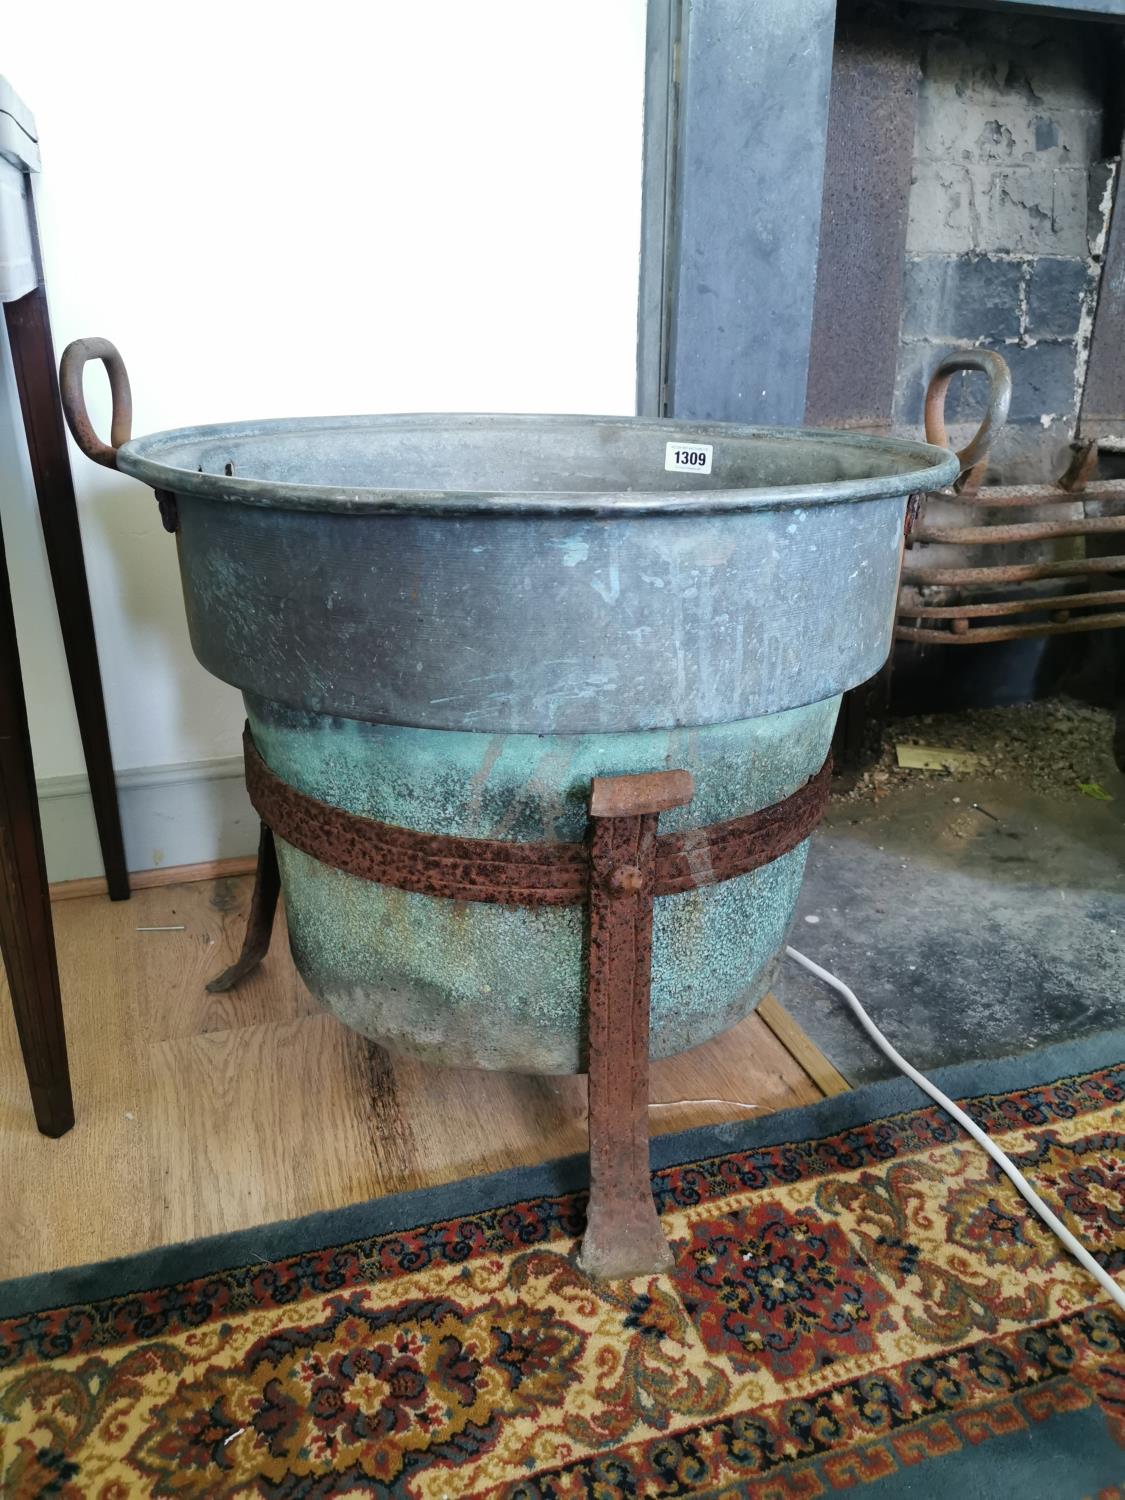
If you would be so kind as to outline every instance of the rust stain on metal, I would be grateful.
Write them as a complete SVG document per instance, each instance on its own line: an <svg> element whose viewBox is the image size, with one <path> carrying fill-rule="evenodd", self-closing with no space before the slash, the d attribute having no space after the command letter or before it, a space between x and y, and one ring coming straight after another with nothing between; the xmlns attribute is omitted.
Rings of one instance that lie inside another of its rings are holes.
<svg viewBox="0 0 1125 1500"><path fill-rule="evenodd" d="M1115 555L1111 557L1094 557L1079 559L1062 559L1030 564L1016 564L961 568L949 567L906 567L902 573L903 582L916 584L967 585L982 583L1009 583L1090 574L1125 572L1125 556ZM908 617L913 606L904 605L901 613Z"/></svg>
<svg viewBox="0 0 1125 1500"><path fill-rule="evenodd" d="M1074 445L1071 461L1058 483L1060 488L1072 494L1084 491L1096 472L1099 460L1099 452L1096 440L1090 440L1084 443L1079 442ZM1121 491L1125 495L1125 486L1121 486Z"/></svg>
<svg viewBox="0 0 1125 1500"><path fill-rule="evenodd" d="M244 735L247 786L252 803L262 819L285 841L325 864L359 877L407 890L454 899L522 905L565 905L581 903L586 897L587 857L584 845L567 843L526 843L433 835L368 819L310 797L277 777L260 758L248 729Z"/></svg>
<svg viewBox="0 0 1125 1500"><path fill-rule="evenodd" d="M314 799L276 776L259 755L247 727L244 737L247 788L258 815L280 838L323 863L363 879L448 899L516 905L571 905L585 902L589 877L589 857L586 844L502 841L435 835L373 820ZM656 838L652 893L657 896L672 894L742 875L787 853L811 834L827 803L831 770L830 759L801 789L780 802L743 817ZM691 777L681 770L615 778L596 778L598 807L629 808L639 800L657 812L690 800ZM637 888L636 861L624 861L619 870L603 872L622 892ZM647 785L605 790L613 780ZM592 813L592 819L641 814L627 812Z"/></svg>
<svg viewBox="0 0 1125 1500"><path fill-rule="evenodd" d="M974 527L921 527L915 532L914 541L952 544L985 545L1064 538L1125 530L1125 515L1119 516L1068 520L986 525Z"/></svg>
<svg viewBox="0 0 1125 1500"><path fill-rule="evenodd" d="M647 813L657 813L689 803L694 795L693 779L689 771L673 770L612 777L597 777L592 780L589 807L590 815L594 818L632 816Z"/></svg>
<svg viewBox="0 0 1125 1500"><path fill-rule="evenodd" d="M1079 499L1092 502L1125 500L1125 480L1101 480L1078 489L1065 489L1061 478L1057 484L992 485L970 492L966 490L959 491L956 496L957 503L969 506L1006 507L1034 507L1051 504L1072 504Z"/></svg>
<svg viewBox="0 0 1125 1500"><path fill-rule="evenodd" d="M1125 589L1049 596L1036 596L1034 600L1027 599L994 601L982 603L938 606L910 606L909 619L941 619L962 620L967 627L969 619L1026 613L1032 607L1040 611L1047 611L1105 604L1125 604Z"/></svg>
<svg viewBox="0 0 1125 1500"><path fill-rule="evenodd" d="M673 771L637 777L595 779L589 859L588 1009L590 1195L579 1264L588 1275L606 1281L665 1271L673 1259L657 1215L651 1189L648 1117L649 1087L649 1020L657 810L598 815L594 807L675 806L683 804L683 773Z"/></svg>
<svg viewBox="0 0 1125 1500"><path fill-rule="evenodd" d="M960 645L1098 630L1125 627L1125 612L1088 615L1075 619L1017 625L980 627L956 631L957 620L952 631L904 626L899 626L896 631L898 638L918 642L948 645ZM1024 606L1025 611L1036 607L1033 601L1028 601Z"/></svg>
<svg viewBox="0 0 1125 1500"><path fill-rule="evenodd" d="M132 419L131 389L124 361L115 346L106 339L92 337L73 341L65 349L60 362L59 379L61 402L65 418L75 441L86 456L107 467L116 468L116 450L130 438ZM87 411L83 388L84 367L92 359L101 360L105 366L112 394L112 407L110 444L103 443L94 430Z"/></svg>
<svg viewBox="0 0 1125 1500"><path fill-rule="evenodd" d="M907 548L913 546L913 533L919 521L924 495L916 492L908 496L904 522L904 541Z"/></svg>
<svg viewBox="0 0 1125 1500"><path fill-rule="evenodd" d="M243 944L239 959L206 985L207 992L222 993L231 990L258 967L269 948L276 908L280 892L280 876L273 833L263 821L261 827L255 881Z"/></svg>

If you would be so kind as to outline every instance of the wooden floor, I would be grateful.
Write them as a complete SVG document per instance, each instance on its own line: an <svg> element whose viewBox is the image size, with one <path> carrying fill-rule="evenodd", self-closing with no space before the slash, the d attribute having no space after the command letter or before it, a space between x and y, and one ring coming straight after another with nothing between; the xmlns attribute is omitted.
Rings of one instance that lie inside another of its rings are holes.
<svg viewBox="0 0 1125 1500"><path fill-rule="evenodd" d="M292 969L281 919L264 967L234 995L207 995L204 982L233 958L241 940L251 881L244 877L140 889L128 903L112 904L100 895L55 902L54 913L77 1114L77 1126L59 1141L35 1132L8 997L0 995L0 1278L124 1254L158 1245L284 1218L585 1149L585 1080L437 1069L390 1058L321 1011ZM756 1015L714 1042L654 1067L652 1129L661 1132L776 1110L821 1098L822 1089Z"/></svg>

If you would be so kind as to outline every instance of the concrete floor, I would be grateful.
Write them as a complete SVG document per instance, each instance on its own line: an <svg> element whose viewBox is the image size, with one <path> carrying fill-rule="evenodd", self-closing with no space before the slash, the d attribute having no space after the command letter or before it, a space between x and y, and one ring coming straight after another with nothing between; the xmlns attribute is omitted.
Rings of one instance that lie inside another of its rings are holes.
<svg viewBox="0 0 1125 1500"><path fill-rule="evenodd" d="M791 944L846 981L898 1049L922 1070L971 1059L1017 1054L1038 1046L1125 1025L1125 777L1102 778L1113 801L1096 801L1076 790L1047 795L1001 779L954 779L935 786L899 781L878 803L835 801L814 841ZM834 994L791 963L782 961L774 988L782 1002L848 1080L855 1084L894 1074Z"/></svg>

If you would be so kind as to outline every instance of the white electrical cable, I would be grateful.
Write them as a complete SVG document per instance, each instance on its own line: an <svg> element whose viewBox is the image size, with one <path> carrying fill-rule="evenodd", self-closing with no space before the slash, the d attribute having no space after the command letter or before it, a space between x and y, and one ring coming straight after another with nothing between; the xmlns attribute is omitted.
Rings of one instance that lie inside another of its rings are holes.
<svg viewBox="0 0 1125 1500"><path fill-rule="evenodd" d="M976 1123L971 1117L901 1056L868 1015L851 989L834 975L790 946L785 949L786 955L841 995L867 1034L894 1065L929 1096L972 1136L1005 1173L1030 1206L1056 1235L1068 1251L1099 1284L1121 1309L1125 1312L1125 1290L1113 1279L1038 1195L1012 1161Z"/></svg>

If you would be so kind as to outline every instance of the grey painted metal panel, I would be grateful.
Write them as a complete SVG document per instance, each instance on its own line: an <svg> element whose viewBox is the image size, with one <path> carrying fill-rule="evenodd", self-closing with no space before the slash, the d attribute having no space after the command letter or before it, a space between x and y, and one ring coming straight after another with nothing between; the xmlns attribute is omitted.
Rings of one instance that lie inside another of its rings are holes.
<svg viewBox="0 0 1125 1500"><path fill-rule="evenodd" d="M1125 340L1121 337L1125 323L1125 196L1121 189L1121 172L1119 168L1092 332L1090 350L1082 396L1079 423L1080 436L1087 437L1125 434Z"/></svg>
<svg viewBox="0 0 1125 1500"><path fill-rule="evenodd" d="M644 160L642 198L642 235L639 290L636 411L639 416L660 417L663 412L669 305L667 278L671 267L669 243L675 189L678 106L677 64L682 20L682 0L648 0L646 43L647 47L644 122Z"/></svg>
<svg viewBox="0 0 1125 1500"><path fill-rule="evenodd" d="M676 416L798 425L803 419L818 244L836 0L694 0L687 13L681 64L680 128L669 366L669 407Z"/></svg>
<svg viewBox="0 0 1125 1500"><path fill-rule="evenodd" d="M918 35L906 26L892 33L886 26L849 21L838 27L833 67L815 308L812 337L806 419L817 425L890 426L895 389L919 64Z"/></svg>

